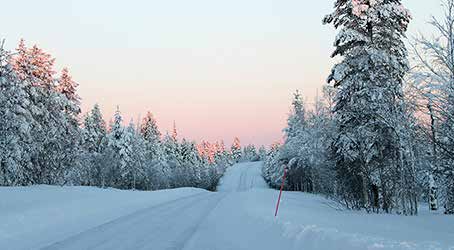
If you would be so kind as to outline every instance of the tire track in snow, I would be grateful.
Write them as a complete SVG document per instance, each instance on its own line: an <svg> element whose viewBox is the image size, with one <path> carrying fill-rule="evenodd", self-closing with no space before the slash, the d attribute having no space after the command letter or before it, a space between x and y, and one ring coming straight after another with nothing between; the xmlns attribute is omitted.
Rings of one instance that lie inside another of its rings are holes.
<svg viewBox="0 0 454 250"><path fill-rule="evenodd" d="M166 249L182 249L187 240L194 234L208 212L215 207L224 196L213 193L203 193L182 198L140 210L132 214L127 215L88 230L44 248L48 250L57 249Z"/></svg>

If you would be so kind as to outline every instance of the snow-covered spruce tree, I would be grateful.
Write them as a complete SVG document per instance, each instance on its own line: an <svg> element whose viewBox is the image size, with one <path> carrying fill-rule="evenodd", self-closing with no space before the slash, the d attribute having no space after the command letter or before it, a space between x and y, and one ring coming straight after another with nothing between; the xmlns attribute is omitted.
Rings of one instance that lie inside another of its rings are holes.
<svg viewBox="0 0 454 250"><path fill-rule="evenodd" d="M196 149L195 143L187 141L186 139L182 139L181 148L182 161L178 170L179 179L183 184L183 186L198 186L202 183L201 176L201 166L202 162L201 162Z"/></svg>
<svg viewBox="0 0 454 250"><path fill-rule="evenodd" d="M80 104L80 98L77 93L77 89L78 85L72 78L69 72L68 68L64 68L61 73L61 75L59 79L58 80L58 84L57 88L58 92L59 92L65 96L68 102L66 108L65 106L66 111L70 112L74 117L77 117L81 110L79 106Z"/></svg>
<svg viewBox="0 0 454 250"><path fill-rule="evenodd" d="M293 95L292 106L291 111L287 120L287 126L284 130L285 139L284 144L281 149L280 157L282 162L286 164L291 163L289 167L295 169L302 167L298 165L298 154L299 150L302 145L303 141L302 137L307 124L306 118L307 118L304 102L301 93L297 90Z"/></svg>
<svg viewBox="0 0 454 250"><path fill-rule="evenodd" d="M194 179L196 170L193 169L199 167L197 163L191 155L191 143L184 138L181 143L179 153L180 155L177 157L178 161L177 168L174 169L174 174L175 182L178 187L182 187L187 186L196 185ZM197 165L191 165L195 163Z"/></svg>
<svg viewBox="0 0 454 250"><path fill-rule="evenodd" d="M280 155L282 146L278 143L274 143L267 154L262 171L262 175L267 183L273 188L275 188L279 187L280 181L280 177L282 176L283 172L283 168L285 164L281 160L281 159Z"/></svg>
<svg viewBox="0 0 454 250"><path fill-rule="evenodd" d="M74 154L66 151L65 147L67 131L70 121L68 121L65 111L66 101L56 89L56 81L54 78L55 72L53 68L54 60L51 56L35 45L31 48L27 48L23 40L21 40L14 56L11 61L14 71L25 85L29 100L35 108L31 109L31 114L36 123L31 132L32 139L35 149L30 159L34 169L31 183L57 184L61 184L65 182L65 176L70 170L70 165L67 160L71 158L68 154Z"/></svg>
<svg viewBox="0 0 454 250"><path fill-rule="evenodd" d="M85 116L84 123L84 146L88 152L95 152L100 153L104 152L106 146L107 140L106 142L107 129L106 124L98 104L95 104L90 112Z"/></svg>
<svg viewBox="0 0 454 250"><path fill-rule="evenodd" d="M226 148L224 143L225 142L221 140L219 143L217 141L216 146L215 161L216 163L219 176L221 176L224 174L228 167L232 165L232 160L229 153Z"/></svg>
<svg viewBox="0 0 454 250"><path fill-rule="evenodd" d="M305 124L306 112L305 107L304 100L299 90L297 90L293 95L292 108L291 113L289 116L287 121L288 125L286 129L284 129L284 132L286 137L286 141L290 141L298 136L302 128Z"/></svg>
<svg viewBox="0 0 454 250"><path fill-rule="evenodd" d="M140 126L140 132L142 136L145 141L146 155L146 168L147 174L149 181L150 189L160 189L164 188L169 187L169 178L170 172L165 155L164 149L161 140L161 134L158 128L157 123L154 117L151 112L147 112L146 118L144 117Z"/></svg>
<svg viewBox="0 0 454 250"><path fill-rule="evenodd" d="M80 103L80 98L77 93L77 88L78 84L71 77L67 68L64 68L59 79L57 81L57 91L61 94L61 98L65 120L65 129L62 131L61 144L64 153L59 161L64 167L66 171L65 176L66 180L74 183L79 184L83 166L80 163L82 152L82 132L79 123L78 118L81 112Z"/></svg>
<svg viewBox="0 0 454 250"><path fill-rule="evenodd" d="M207 141L202 141L200 145L199 146L200 155L205 158L206 162L211 164L215 162L216 151L215 144L213 144Z"/></svg>
<svg viewBox="0 0 454 250"><path fill-rule="evenodd" d="M125 149L125 129L122 125L122 117L118 106L114 115L114 119L110 125L110 129L108 136L108 158L109 168L104 169L106 178L105 183L108 186L121 188L123 183L122 184L121 173L123 169L125 169L129 159L128 150L130 149Z"/></svg>
<svg viewBox="0 0 454 250"><path fill-rule="evenodd" d="M218 164L224 165L226 166L231 165L231 161L230 156L227 150L226 149L224 141L221 140L220 142L216 142L215 145L214 161Z"/></svg>
<svg viewBox="0 0 454 250"><path fill-rule="evenodd" d="M43 97L45 93L44 88L40 85L52 84L53 79L52 77L53 73L50 68L54 62L44 62L46 58L42 58L38 55L32 54L31 50L26 48L24 40L21 40L17 49L16 50L16 55L10 59L14 72L18 77L23 86L27 95L27 99L31 106L30 114L34 122L30 132L30 141L29 145L33 148L30 152L29 164L33 167L29 171L29 179L25 185L32 184L42 183L43 181L42 173L44 168L38 160L40 155L44 154L43 150L45 142L47 139L45 134L46 128L44 125L44 117L48 112L42 101L49 99Z"/></svg>
<svg viewBox="0 0 454 250"><path fill-rule="evenodd" d="M180 146L178 141L176 125L174 124L171 136L167 133L164 137L163 144L164 142L164 150L166 157L166 159L170 161L174 161L176 165L181 160L180 153Z"/></svg>
<svg viewBox="0 0 454 250"><path fill-rule="evenodd" d="M144 118L140 127L140 131L147 144L148 145L146 145L149 156L148 154L149 159L155 159L159 156L160 156L158 151L161 146L161 134L158 128L156 121L151 112L147 112L147 114L145 118Z"/></svg>
<svg viewBox="0 0 454 250"><path fill-rule="evenodd" d="M36 182L34 171L37 171L32 164L31 158L35 149L32 137L32 130L36 125L32 112L38 108L30 100L27 83L20 80L13 69L11 63L11 52L4 50L4 40L0 44L0 186L30 185Z"/></svg>
<svg viewBox="0 0 454 250"><path fill-rule="evenodd" d="M434 38L429 38L422 36L416 39L414 50L416 62L413 78L415 85L427 102L427 112L431 121L429 128L433 147L431 155L432 155L431 167L428 171L429 178L428 178L431 201L431 206L436 208L437 193L433 193L438 185L440 189L441 199L445 209L445 213L450 214L454 214L454 109L454 0L447 0L443 2L444 15L441 20L434 17L430 23L436 32Z"/></svg>
<svg viewBox="0 0 454 250"><path fill-rule="evenodd" d="M238 137L235 137L233 143L231 147L231 156L234 163L238 163L241 159L241 143Z"/></svg>
<svg viewBox="0 0 454 250"><path fill-rule="evenodd" d="M276 185L274 186L280 186L281 178L284 173L284 166L289 167L289 171L286 186L287 189L298 191L302 190L301 186L303 175L309 172L304 169L306 163L299 154L300 150L305 147L306 143L304 138L306 134L307 124L307 114L301 93L297 90L293 95L291 111L287 120L287 127L283 130L285 137L284 144L279 148L278 153L272 155L277 158L268 162L278 165L274 166L270 166L270 181Z"/></svg>
<svg viewBox="0 0 454 250"><path fill-rule="evenodd" d="M407 53L403 40L411 17L408 10L403 7L400 0L336 0L335 11L324 19L324 23L332 23L339 31L334 44L336 48L332 56L342 56L342 61L335 65L328 79L337 89L334 111L338 129L336 138L333 144L333 151L335 155L339 193L346 205L357 209L364 208L369 211L381 209L386 212L394 211L409 215L417 213L416 194L414 190L415 180L415 173L411 155L412 148L408 144L402 104L402 89L403 77L408 70Z"/></svg>
<svg viewBox="0 0 454 250"><path fill-rule="evenodd" d="M135 129L135 124L131 121L129 125L125 130L124 145L123 149L125 157L124 160L125 165L121 164L120 174L123 180L123 187L129 189L144 189L148 187L146 172L144 169L145 165L146 158L146 153L145 142L143 139Z"/></svg>
<svg viewBox="0 0 454 250"><path fill-rule="evenodd" d="M98 104L95 104L91 111L85 116L82 133L83 137L83 144L84 156L83 158L84 166L81 173L82 179L82 184L104 187L105 183L105 171L102 171L107 168L105 159L106 155L105 154L107 146L107 128Z"/></svg>
<svg viewBox="0 0 454 250"><path fill-rule="evenodd" d="M163 141L163 145L164 153L166 161L170 175L170 187L181 187L181 181L176 174L179 170L180 164L182 162L181 151L181 146L178 141L176 128L175 122L171 136L168 133L164 136Z"/></svg>
<svg viewBox="0 0 454 250"><path fill-rule="evenodd" d="M114 115L114 121L112 122L108 136L108 147L106 153L108 157L106 161L108 164L104 170L106 172L102 175L106 177L106 182L107 186L125 189L147 189L149 185L145 169L145 159L146 150L144 140L135 129L135 125L131 122L129 126L125 128L122 125L122 117L118 108Z"/></svg>

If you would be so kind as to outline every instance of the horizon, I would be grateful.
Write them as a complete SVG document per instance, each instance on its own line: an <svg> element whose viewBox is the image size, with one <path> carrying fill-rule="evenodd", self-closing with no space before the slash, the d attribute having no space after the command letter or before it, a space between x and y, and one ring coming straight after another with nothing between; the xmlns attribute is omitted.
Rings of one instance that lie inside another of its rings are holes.
<svg viewBox="0 0 454 250"><path fill-rule="evenodd" d="M11 49L15 48L19 39L24 38L28 46L36 44L55 57L57 70L66 66L79 85L83 113L88 112L96 102L100 105L105 121L109 122L118 104L126 125L132 118L135 123L149 111L153 112L162 134L171 131L174 121L181 136L196 141L223 141L230 146L234 137L239 137L243 145L268 146L282 139L282 130L285 126L293 91L300 89L307 103L312 103L316 93L320 92L334 60L329 57L333 49L332 44L335 33L333 28L321 24L322 16L331 12L333 3L329 1L309 5L295 0L282 3L274 0L224 3L201 0L189 3L178 1L161 2L155 1L141 1L132 6L126 6L117 1L91 3L91 9L84 8L86 1L55 2L48 0L28 3L30 10L44 10L38 13L18 8L24 1L6 2L6 19L23 18L20 22L14 22L3 30L0 36L7 39L6 46ZM407 34L410 38L419 31L424 31L431 14L438 16L441 10L438 1L419 3L407 0L403 4L413 12L413 21ZM66 29L70 30L61 38L60 33ZM174 7L175 3L181 4L179 10ZM91 59L90 65L83 62Z"/></svg>

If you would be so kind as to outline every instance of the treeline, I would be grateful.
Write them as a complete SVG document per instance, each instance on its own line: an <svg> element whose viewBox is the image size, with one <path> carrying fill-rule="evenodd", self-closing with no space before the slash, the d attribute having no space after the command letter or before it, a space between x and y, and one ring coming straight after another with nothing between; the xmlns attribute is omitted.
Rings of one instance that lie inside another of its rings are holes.
<svg viewBox="0 0 454 250"><path fill-rule="evenodd" d="M230 152L224 149L216 151L214 159L209 159L200 154L196 143L183 139L179 142L176 128L173 129L172 134L165 134L163 139L153 116L149 111L138 127L131 122L127 127L122 126L123 122L119 109L115 112L113 120L107 129L98 106L96 104L91 112L85 116L82 129L82 150L79 158L80 162L75 164L81 166L73 173L77 174L76 179L83 185L129 189L151 190L181 187L197 187L215 191L219 179L228 166L232 165L233 161Z"/></svg>
<svg viewBox="0 0 454 250"><path fill-rule="evenodd" d="M231 149L226 149L223 143L204 143L200 145L186 139L178 140L175 127L171 134L161 135L153 115L149 112L139 125L131 123L125 127L120 111L117 109L111 123L107 125L97 104L82 118L80 106L80 98L77 94L77 84L71 77L68 70L64 69L57 78L54 68L54 59L38 47L27 48L23 39L14 53L7 51L0 43L0 186L12 186L41 184L62 185L85 185L126 189L150 190L180 187L197 187L214 190L220 178L228 166L241 160L257 158L258 153L255 148L245 147L243 152L238 138Z"/></svg>
<svg viewBox="0 0 454 250"><path fill-rule="evenodd" d="M336 0L335 11L324 19L324 23L333 25L339 32L334 43L335 50L332 56L340 58L328 79L323 98L317 98L313 110L307 111L300 93L296 92L285 132L286 138L283 145L275 145L269 154L263 172L265 179L274 187L279 187L285 166L289 167L289 174L285 185L286 189L324 194L353 209L364 209L370 212L381 212L414 215L418 213L418 202L426 200L431 210L436 210L442 205L446 214L454 214L454 64L452 59L454 55L454 0L448 0L444 6L446 10L443 20L434 19L431 23L439 32L436 39L418 38L413 43L411 67L408 58L408 53L403 41L411 18L409 11L402 6L401 0L379 1L364 1Z"/></svg>

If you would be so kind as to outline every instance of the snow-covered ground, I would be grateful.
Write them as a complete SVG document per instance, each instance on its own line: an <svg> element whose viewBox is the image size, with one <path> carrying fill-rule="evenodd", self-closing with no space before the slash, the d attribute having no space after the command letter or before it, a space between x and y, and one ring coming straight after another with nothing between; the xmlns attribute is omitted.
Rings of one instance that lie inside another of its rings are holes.
<svg viewBox="0 0 454 250"><path fill-rule="evenodd" d="M422 208L420 216L413 217L367 214L360 212L339 210L335 204L319 196L293 192L284 192L278 218L273 217L278 191L268 189L260 175L261 163L241 163L230 168L222 180L218 192L214 193L198 189L178 189L153 192L124 191L83 187L59 187L41 186L14 188L0 188L0 249L156 249L219 250L314 249L426 249L454 249L454 216L446 216L439 214L432 214Z"/></svg>
<svg viewBox="0 0 454 250"><path fill-rule="evenodd" d="M132 214L143 209L149 209L154 206L164 204L168 202L208 193L209 192L199 189L187 188L152 192L124 191L113 189L103 189L88 187L62 187L41 185L29 187L0 187L0 250L15 249L39 249L55 242L69 237L97 226L111 221L128 214Z"/></svg>

